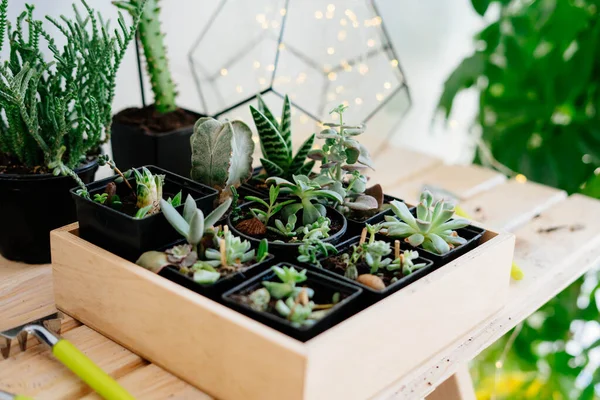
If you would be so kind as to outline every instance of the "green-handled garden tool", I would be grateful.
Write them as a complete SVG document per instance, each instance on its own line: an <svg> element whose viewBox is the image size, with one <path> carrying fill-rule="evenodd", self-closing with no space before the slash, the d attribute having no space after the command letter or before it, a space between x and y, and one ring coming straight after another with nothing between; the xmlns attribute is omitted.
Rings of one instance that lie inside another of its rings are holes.
<svg viewBox="0 0 600 400"><path fill-rule="evenodd" d="M29 397L16 394L14 394L0 390L0 400L33 400L33 399Z"/></svg>
<svg viewBox="0 0 600 400"><path fill-rule="evenodd" d="M68 341L59 337L54 332L59 332L61 324L59 312L11 329L0 333L0 351L5 359L9 357L12 340L17 339L21 350L25 352L27 344L27 338L29 334L33 335L42 343L50 347L54 356L64 365L74 373L103 398L109 400L133 400L134 398L123 388L84 354ZM8 399L14 398L19 399L26 399L22 396L9 395ZM0 400L4 398L0 394Z"/></svg>

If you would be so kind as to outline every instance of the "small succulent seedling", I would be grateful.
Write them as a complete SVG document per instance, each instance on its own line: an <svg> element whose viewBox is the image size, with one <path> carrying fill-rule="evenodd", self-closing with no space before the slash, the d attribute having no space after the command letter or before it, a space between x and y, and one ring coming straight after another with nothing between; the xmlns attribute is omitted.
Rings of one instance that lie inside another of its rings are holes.
<svg viewBox="0 0 600 400"><path fill-rule="evenodd" d="M289 215L287 221L285 224L279 219L276 219L274 222L275 228L270 226L266 228L282 236L289 238L293 237L297 235L296 229L296 225L297 219L296 215Z"/></svg>
<svg viewBox="0 0 600 400"><path fill-rule="evenodd" d="M214 235L215 247L217 248L208 248L205 252L206 262L214 267L220 267L224 269L236 269L240 267L245 263L250 261L255 258L255 250L251 248L251 243L246 240L242 240L240 237L234 236L228 229L221 234Z"/></svg>
<svg viewBox="0 0 600 400"><path fill-rule="evenodd" d="M192 163L191 178L197 181L212 187L220 191L220 201L232 197L231 186L238 187L252 176L252 156L254 149L254 143L252 139L252 131L243 121L218 121L212 118L200 118L196 123L190 140L192 152Z"/></svg>
<svg viewBox="0 0 600 400"><path fill-rule="evenodd" d="M138 210L134 218L143 218L147 215L152 215L158 213L160 210L160 202L162 199L162 195L165 176L160 174L154 175L145 167L143 167L141 172L136 169L133 170L135 176L136 184L137 201L136 206Z"/></svg>
<svg viewBox="0 0 600 400"><path fill-rule="evenodd" d="M272 298L281 299L289 296L297 292L296 284L306 281L306 270L299 271L292 267L282 266L284 267L274 266L272 270L281 282L273 282L265 281L261 283L267 288Z"/></svg>
<svg viewBox="0 0 600 400"><path fill-rule="evenodd" d="M303 211L302 224L307 225L314 223L321 216L326 217L326 210L324 205L318 202L320 200L330 200L342 202L343 198L337 193L331 190L323 189L320 180L312 180L304 175L294 175L293 178L294 183L278 177L272 177L267 179L267 183L273 183L281 188L281 193L287 194L298 199L296 202L286 205L282 210L282 217L285 219L301 210Z"/></svg>
<svg viewBox="0 0 600 400"><path fill-rule="evenodd" d="M262 199L254 196L246 196L245 199L249 201L253 201L258 203L264 207L264 210L257 208L251 208L252 214L258 219L266 226L267 226L271 217L278 213L280 211L286 206L295 202L295 200L288 200L281 202L277 202L280 192L280 187L273 185L269 188L269 203Z"/></svg>
<svg viewBox="0 0 600 400"><path fill-rule="evenodd" d="M258 109L250 106L251 113L255 123L259 138L263 156L260 160L268 176L276 176L291 180L293 175L308 175L314 166L315 161L310 161L305 164L306 158L314 143L315 135L311 135L301 146L294 157L292 153L291 126L291 106L287 94L284 99L281 120L279 124L260 96L258 96Z"/></svg>
<svg viewBox="0 0 600 400"><path fill-rule="evenodd" d="M466 240L458 235L455 230L469 226L469 221L461 218L451 219L454 214L454 206L440 199L432 206L433 196L429 191L424 191L420 197L420 202L417 208L417 219L413 216L405 204L394 200L390 205L396 216L386 216L384 226L387 230L387 234L392 237L402 238L413 247L421 246L425 249L434 253L442 255L448 252L454 247L465 244Z"/></svg>
<svg viewBox="0 0 600 400"><path fill-rule="evenodd" d="M329 235L331 220L326 217L320 216L316 221L309 225L306 225L298 229L297 233L305 240L318 240L323 239L329 237Z"/></svg>
<svg viewBox="0 0 600 400"><path fill-rule="evenodd" d="M402 276L407 276L420 269L426 266L426 263L419 263L415 264L414 261L420 257L418 251L406 250L396 257L393 262L386 266L388 271L401 271Z"/></svg>
<svg viewBox="0 0 600 400"><path fill-rule="evenodd" d="M299 246L297 260L300 262L308 263L316 266L321 267L319 259L322 257L326 257L337 254L337 249L331 243L323 242L321 239L305 237L302 244Z"/></svg>

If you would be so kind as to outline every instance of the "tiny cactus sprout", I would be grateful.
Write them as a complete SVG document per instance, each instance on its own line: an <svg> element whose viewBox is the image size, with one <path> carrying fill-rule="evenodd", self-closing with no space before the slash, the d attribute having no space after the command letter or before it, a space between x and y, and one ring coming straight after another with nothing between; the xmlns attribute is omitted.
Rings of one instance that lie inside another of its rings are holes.
<svg viewBox="0 0 600 400"><path fill-rule="evenodd" d="M260 96L258 96L258 109L251 106L250 109L258 133L263 157L260 160L266 172L268 177L277 176L286 179L292 179L293 175L308 175L311 171L316 161L310 161L305 163L306 158L314 143L315 135L311 135L301 146L295 156L292 154L291 123L291 105L287 94L284 99L282 113L280 122L277 121Z"/></svg>
<svg viewBox="0 0 600 400"><path fill-rule="evenodd" d="M448 252L454 247L465 244L466 240L458 235L455 230L469 226L469 221L465 219L451 219L454 214L454 206L441 199L433 205L433 195L428 191L424 191L421 195L419 204L417 208L417 219L412 215L404 203L392 200L391 205L396 217L386 216L384 224L388 235L395 238L402 238L413 247L422 246L425 250L442 255Z"/></svg>
<svg viewBox="0 0 600 400"><path fill-rule="evenodd" d="M133 170L135 175L136 182L137 204L138 211L135 216L135 218L143 218L147 215L152 215L158 213L160 210L160 202L162 199L162 194L165 176L163 175L154 175L144 166L141 173L136 169Z"/></svg>

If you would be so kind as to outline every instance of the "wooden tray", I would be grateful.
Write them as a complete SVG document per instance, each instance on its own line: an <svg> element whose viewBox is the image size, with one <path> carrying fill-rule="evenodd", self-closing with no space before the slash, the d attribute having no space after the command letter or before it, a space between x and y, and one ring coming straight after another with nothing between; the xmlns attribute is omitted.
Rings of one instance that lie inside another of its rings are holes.
<svg viewBox="0 0 600 400"><path fill-rule="evenodd" d="M215 397L226 399L363 399L371 396L410 371L502 308L507 293L515 240L512 234L487 231L479 247L305 343L300 342L217 303L184 288L79 238L77 223L51 232L54 286L57 308Z"/></svg>

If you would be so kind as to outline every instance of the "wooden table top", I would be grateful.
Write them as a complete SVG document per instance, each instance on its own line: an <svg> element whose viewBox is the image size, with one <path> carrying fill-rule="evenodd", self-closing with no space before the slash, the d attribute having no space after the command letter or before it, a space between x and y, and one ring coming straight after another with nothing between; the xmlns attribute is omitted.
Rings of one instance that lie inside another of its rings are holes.
<svg viewBox="0 0 600 400"><path fill-rule="evenodd" d="M408 150L390 147L376 158L377 171L371 174L373 182L381 182L386 193L414 202L424 184L442 187L460 197L462 207L477 220L491 227L512 231L516 234L515 262L524 270L525 279L511 282L510 291L504 308L490 320L485 321L434 357L423 362L422 366L381 391L377 398L411 399L425 396L467 362L587 271L597 265L600 259L600 201L579 195L568 196L562 191L530 182L522 183L507 179L499 173L476 166L448 166L435 158ZM157 366L147 362L131 352L67 316L63 321L62 334L117 380L138 399L206 399L210 397ZM15 344L8 359L0 361L0 389L41 399L98 398L89 388L51 356L48 350L31 340L27 352L20 352ZM32 266L0 260L0 331L55 312L50 265Z"/></svg>

